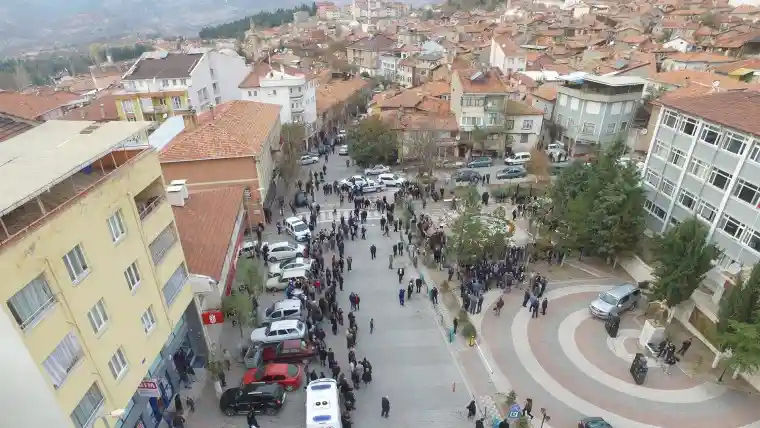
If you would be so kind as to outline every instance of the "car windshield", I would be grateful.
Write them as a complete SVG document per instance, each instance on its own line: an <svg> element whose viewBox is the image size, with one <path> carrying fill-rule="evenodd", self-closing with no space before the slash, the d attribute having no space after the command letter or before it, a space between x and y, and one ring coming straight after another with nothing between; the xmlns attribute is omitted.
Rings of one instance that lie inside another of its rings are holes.
<svg viewBox="0 0 760 428"><path fill-rule="evenodd" d="M610 305L617 305L618 301L617 298L616 298L608 293L602 293L599 297L600 300Z"/></svg>
<svg viewBox="0 0 760 428"><path fill-rule="evenodd" d="M608 423L602 420L592 420L587 423L586 427L589 428L613 428Z"/></svg>
<svg viewBox="0 0 760 428"><path fill-rule="evenodd" d="M307 230L308 228L305 224L301 223L298 223L293 226L294 231L299 232Z"/></svg>
<svg viewBox="0 0 760 428"><path fill-rule="evenodd" d="M265 314L267 315L271 314L274 310L275 309L275 305L273 304L268 308L266 309Z"/></svg>

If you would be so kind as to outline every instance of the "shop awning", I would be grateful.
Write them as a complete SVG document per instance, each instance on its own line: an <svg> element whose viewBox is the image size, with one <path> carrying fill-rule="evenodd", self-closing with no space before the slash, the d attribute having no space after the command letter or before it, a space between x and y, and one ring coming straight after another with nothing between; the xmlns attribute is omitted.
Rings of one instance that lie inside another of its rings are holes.
<svg viewBox="0 0 760 428"><path fill-rule="evenodd" d="M746 68L739 68L729 73L728 72L729 76L745 76L745 75L753 73L755 70L750 69Z"/></svg>

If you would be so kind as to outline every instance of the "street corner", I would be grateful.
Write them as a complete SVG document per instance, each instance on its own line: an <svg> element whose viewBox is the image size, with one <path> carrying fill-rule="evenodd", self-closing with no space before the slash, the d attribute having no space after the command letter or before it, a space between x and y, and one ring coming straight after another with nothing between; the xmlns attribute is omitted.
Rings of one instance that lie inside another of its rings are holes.
<svg viewBox="0 0 760 428"><path fill-rule="evenodd" d="M536 318L522 305L522 292L513 298L507 296L500 317L492 313L493 304L484 316L481 328L481 338L488 348L495 366L494 371L506 377L521 401L531 396L536 406L548 409L554 427L574 426L578 419L587 416L601 416L615 426L642 428L686 426L697 428L719 426L727 428L760 426L760 400L757 396L730 390L720 385L686 376L676 364L667 374L660 362L653 358L648 359L648 373L642 385L635 383L629 369L636 353L643 352L638 342L641 330L632 313L624 314L617 337L610 338L602 321L591 316L588 305L601 292L611 288L609 284L588 284L561 287L550 291L547 296L549 301L547 313ZM737 410L729 415L719 410L728 406Z"/></svg>

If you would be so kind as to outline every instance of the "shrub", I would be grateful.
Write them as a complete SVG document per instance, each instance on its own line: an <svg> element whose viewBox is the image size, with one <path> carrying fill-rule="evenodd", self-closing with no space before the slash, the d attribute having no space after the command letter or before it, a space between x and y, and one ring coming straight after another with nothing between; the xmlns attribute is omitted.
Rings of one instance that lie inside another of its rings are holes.
<svg viewBox="0 0 760 428"><path fill-rule="evenodd" d="M459 323L459 330L461 335L466 338L477 337L477 332L474 326L471 322L469 318L468 313L462 309L457 316Z"/></svg>
<svg viewBox="0 0 760 428"><path fill-rule="evenodd" d="M514 390L510 390L506 397L506 402L509 407L513 406L517 401L517 395L515 391Z"/></svg>
<svg viewBox="0 0 760 428"><path fill-rule="evenodd" d="M448 280L444 280L441 284L440 286L441 290L446 291L450 291L450 284Z"/></svg>
<svg viewBox="0 0 760 428"><path fill-rule="evenodd" d="M531 428L531 423L529 419L526 416L522 415L518 421L517 423L517 427L520 428Z"/></svg>

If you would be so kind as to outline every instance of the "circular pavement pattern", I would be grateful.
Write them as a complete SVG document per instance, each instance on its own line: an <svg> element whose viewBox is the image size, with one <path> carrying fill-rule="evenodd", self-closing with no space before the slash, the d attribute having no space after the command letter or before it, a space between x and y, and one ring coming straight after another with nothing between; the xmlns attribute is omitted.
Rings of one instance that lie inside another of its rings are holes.
<svg viewBox="0 0 760 428"><path fill-rule="evenodd" d="M637 340L640 328L629 314L624 315L618 338L609 338L601 321L590 316L587 305L600 292L609 289L612 285L580 285L563 286L559 283L550 286L548 314L532 320L528 310L521 307L522 293L514 293L506 299L507 304L499 319L487 312L482 327L482 336L499 370L511 383L521 402L527 397L533 397L536 409L544 407L552 418L551 427L574 427L582 416L602 416L616 428L665 428L678 427L701 428L760 428L760 398L687 376L675 365L668 376L655 361L651 361L646 382L642 385L635 384L628 369L638 347Z"/></svg>

